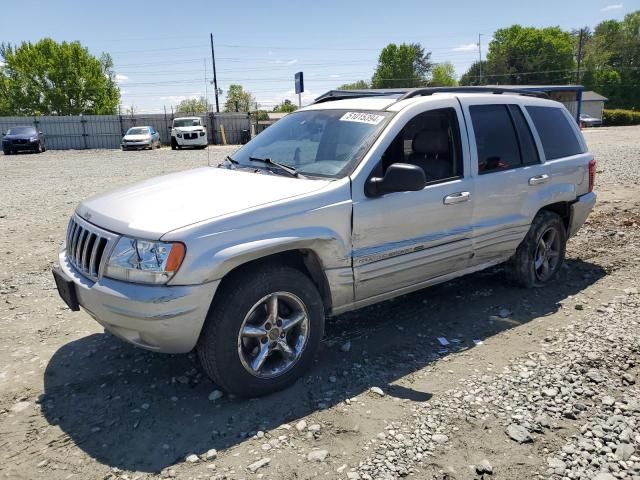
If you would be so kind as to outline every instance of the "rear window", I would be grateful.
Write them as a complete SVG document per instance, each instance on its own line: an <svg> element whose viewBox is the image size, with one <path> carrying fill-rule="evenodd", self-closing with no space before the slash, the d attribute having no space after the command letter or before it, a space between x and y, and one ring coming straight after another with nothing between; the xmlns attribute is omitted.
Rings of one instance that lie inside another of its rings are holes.
<svg viewBox="0 0 640 480"><path fill-rule="evenodd" d="M514 126L507 105L500 104L496 105L476 105L469 107L476 141L478 157L478 170L480 174L513 168L521 165L521 158L520 149Z"/></svg>
<svg viewBox="0 0 640 480"><path fill-rule="evenodd" d="M583 153L583 149L570 122L573 121L564 112L561 108L534 106L527 106L526 108L540 137L547 161Z"/></svg>

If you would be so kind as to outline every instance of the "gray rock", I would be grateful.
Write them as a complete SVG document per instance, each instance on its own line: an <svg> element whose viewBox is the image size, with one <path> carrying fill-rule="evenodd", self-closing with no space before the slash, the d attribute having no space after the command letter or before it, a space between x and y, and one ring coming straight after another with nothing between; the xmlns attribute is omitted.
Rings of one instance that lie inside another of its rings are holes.
<svg viewBox="0 0 640 480"><path fill-rule="evenodd" d="M559 392L558 391L556 388L548 388L543 390L542 391L543 395L547 397L553 398L557 396Z"/></svg>
<svg viewBox="0 0 640 480"><path fill-rule="evenodd" d="M307 427L307 422L303 419L296 423L295 426L296 430L300 432L304 431Z"/></svg>
<svg viewBox="0 0 640 480"><path fill-rule="evenodd" d="M623 381L630 385L635 384L635 377L633 374L629 373L624 373L622 376Z"/></svg>
<svg viewBox="0 0 640 480"><path fill-rule="evenodd" d="M329 454L330 453L326 450L316 450L309 452L307 456L307 459L311 461L322 462L326 459Z"/></svg>
<svg viewBox="0 0 640 480"><path fill-rule="evenodd" d="M370 392L371 392L381 397L385 396L385 395L384 391L380 388L376 386L370 388Z"/></svg>
<svg viewBox="0 0 640 480"><path fill-rule="evenodd" d="M613 406L615 403L615 398L611 396L607 395L602 398L602 404L606 406Z"/></svg>
<svg viewBox="0 0 640 480"><path fill-rule="evenodd" d="M601 383L605 381L604 377L600 371L596 369L591 369L586 372L586 377L588 378L595 383Z"/></svg>
<svg viewBox="0 0 640 480"><path fill-rule="evenodd" d="M555 457L552 457L547 461L550 468L554 470L556 473L560 473L564 471L566 469L566 465L565 462Z"/></svg>
<svg viewBox="0 0 640 480"><path fill-rule="evenodd" d="M609 473L605 472L600 472L593 477L593 480L617 480L616 477Z"/></svg>
<svg viewBox="0 0 640 480"><path fill-rule="evenodd" d="M205 460L212 460L216 458L217 456L217 450L215 449L210 449L203 456Z"/></svg>
<svg viewBox="0 0 640 480"><path fill-rule="evenodd" d="M476 472L481 475L486 473L487 474L493 474L493 468L489 461L487 459L483 459L475 468L476 468Z"/></svg>
<svg viewBox="0 0 640 480"><path fill-rule="evenodd" d="M185 461L189 463L195 463L199 461L200 460L198 456L195 454L190 454L185 457Z"/></svg>
<svg viewBox="0 0 640 480"><path fill-rule="evenodd" d="M248 466L247 467L248 470L253 473L257 471L259 469L269 464L271 460L270 458L266 457L265 457L253 463Z"/></svg>
<svg viewBox="0 0 640 480"><path fill-rule="evenodd" d="M433 442L441 445L447 443L449 439L447 435L441 434L435 434L433 435L432 436L432 440Z"/></svg>
<svg viewBox="0 0 640 480"><path fill-rule="evenodd" d="M525 427L516 424L512 424L507 427L506 432L509 437L513 440L519 443L528 443L534 441L529 431Z"/></svg>
<svg viewBox="0 0 640 480"><path fill-rule="evenodd" d="M634 454L635 448L630 444L622 444L617 447L615 451L615 455L618 460L622 460L626 461Z"/></svg>
<svg viewBox="0 0 640 480"><path fill-rule="evenodd" d="M223 392L219 390L215 389L217 390L214 390L209 394L208 399L211 401L215 401L223 397Z"/></svg>

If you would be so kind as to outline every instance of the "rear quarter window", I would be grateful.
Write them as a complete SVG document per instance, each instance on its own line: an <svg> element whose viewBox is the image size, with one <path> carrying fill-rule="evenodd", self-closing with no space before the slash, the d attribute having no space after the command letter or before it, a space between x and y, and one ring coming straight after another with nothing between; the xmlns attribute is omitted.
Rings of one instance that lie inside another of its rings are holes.
<svg viewBox="0 0 640 480"><path fill-rule="evenodd" d="M540 137L545 155L547 160L551 160L584 153L583 149L570 122L573 121L561 108L534 106L527 106L526 108Z"/></svg>

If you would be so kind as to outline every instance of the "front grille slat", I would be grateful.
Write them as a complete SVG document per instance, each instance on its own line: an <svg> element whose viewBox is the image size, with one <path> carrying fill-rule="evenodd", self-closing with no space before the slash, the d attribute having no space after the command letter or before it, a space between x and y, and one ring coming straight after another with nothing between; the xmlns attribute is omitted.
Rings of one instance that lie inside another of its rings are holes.
<svg viewBox="0 0 640 480"><path fill-rule="evenodd" d="M67 236L67 243L66 256L68 260L81 274L97 281L100 274L105 251L110 242L115 242L119 236L100 229L75 216L70 219Z"/></svg>

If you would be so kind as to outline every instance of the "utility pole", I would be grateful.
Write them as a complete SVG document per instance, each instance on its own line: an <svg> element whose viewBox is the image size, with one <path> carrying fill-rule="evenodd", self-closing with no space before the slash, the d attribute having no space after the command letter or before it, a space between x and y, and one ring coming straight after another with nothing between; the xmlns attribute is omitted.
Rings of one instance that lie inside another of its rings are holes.
<svg viewBox="0 0 640 480"><path fill-rule="evenodd" d="M580 69L581 65L582 53L584 34L584 28L581 28L579 32L579 39L578 46L577 61L576 80L576 84L580 85Z"/></svg>
<svg viewBox="0 0 640 480"><path fill-rule="evenodd" d="M212 58L213 76L215 95L216 108L216 112L219 113L219 108L218 89L216 71L215 56L214 52L213 37L212 33L210 33L211 51Z"/></svg>
<svg viewBox="0 0 640 480"><path fill-rule="evenodd" d="M481 38L482 34L480 32L478 35L478 43L479 63L479 70L478 85L482 85L482 61L481 42Z"/></svg>
<svg viewBox="0 0 640 480"><path fill-rule="evenodd" d="M205 109L208 114L208 86L207 73L206 58L202 60L204 60L204 71L205 91Z"/></svg>

